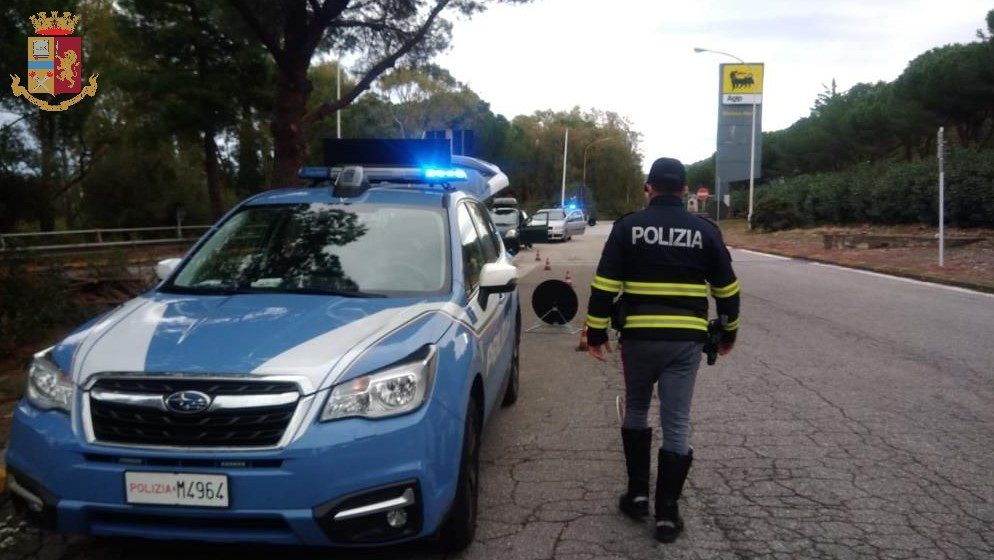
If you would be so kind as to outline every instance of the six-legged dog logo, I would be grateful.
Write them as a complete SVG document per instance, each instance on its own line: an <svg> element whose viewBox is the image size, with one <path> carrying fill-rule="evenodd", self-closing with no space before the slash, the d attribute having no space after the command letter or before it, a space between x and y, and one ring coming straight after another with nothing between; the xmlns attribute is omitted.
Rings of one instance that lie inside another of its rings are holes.
<svg viewBox="0 0 994 560"><path fill-rule="evenodd" d="M733 90L744 88L750 88L755 85L755 81L752 72L743 72L736 70L731 70L729 76Z"/></svg>

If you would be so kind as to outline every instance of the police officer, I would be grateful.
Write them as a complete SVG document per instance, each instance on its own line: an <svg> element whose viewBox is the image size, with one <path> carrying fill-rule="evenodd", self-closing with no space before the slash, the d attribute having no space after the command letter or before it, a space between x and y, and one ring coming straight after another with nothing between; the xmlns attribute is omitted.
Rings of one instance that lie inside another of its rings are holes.
<svg viewBox="0 0 994 560"><path fill-rule="evenodd" d="M672 543L684 529L677 504L694 456L688 441L690 408L696 374L707 334L709 293L715 298L718 315L726 317L718 349L720 355L732 351L739 323L739 283L732 268L730 255L715 224L685 211L682 200L687 191L685 167L673 158L659 158L653 163L645 187L647 207L617 220L606 243L591 288L587 317L589 354L602 361L610 349L607 330L613 319L621 332L621 349L625 383L625 405L622 433L629 487L619 500L620 511L636 520L649 514L649 478L652 431L647 422L654 383L658 388L662 445L659 450L655 497L656 540Z"/></svg>

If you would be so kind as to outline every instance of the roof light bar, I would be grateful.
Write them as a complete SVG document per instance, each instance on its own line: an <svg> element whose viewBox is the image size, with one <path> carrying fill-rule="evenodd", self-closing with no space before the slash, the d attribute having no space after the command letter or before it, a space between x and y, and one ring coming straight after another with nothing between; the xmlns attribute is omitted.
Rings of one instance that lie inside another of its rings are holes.
<svg viewBox="0 0 994 560"><path fill-rule="evenodd" d="M465 181L468 177L466 172L464 169L452 168L443 169L439 168L424 168L423 173L424 179L430 182L461 181Z"/></svg>
<svg viewBox="0 0 994 560"><path fill-rule="evenodd" d="M301 179L318 180L324 180L332 178L330 167L322 166L305 166L300 168L297 176Z"/></svg>

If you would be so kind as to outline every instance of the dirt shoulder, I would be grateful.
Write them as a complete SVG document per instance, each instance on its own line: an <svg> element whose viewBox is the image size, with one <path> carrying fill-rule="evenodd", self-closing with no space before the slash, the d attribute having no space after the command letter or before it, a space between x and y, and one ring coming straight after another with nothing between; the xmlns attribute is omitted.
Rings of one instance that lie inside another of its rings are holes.
<svg viewBox="0 0 994 560"><path fill-rule="evenodd" d="M829 226L773 232L755 232L747 229L745 220L722 220L720 225L727 244L733 247L834 264L994 293L994 230L946 228L946 246L944 252L944 267L938 265L937 229L917 225L903 226ZM890 247L868 248L877 242L890 240ZM826 248L825 235L832 235L835 242L832 248ZM842 240L849 242L853 247L835 248ZM971 240L966 245L955 245L958 240ZM898 246L910 240L911 246Z"/></svg>

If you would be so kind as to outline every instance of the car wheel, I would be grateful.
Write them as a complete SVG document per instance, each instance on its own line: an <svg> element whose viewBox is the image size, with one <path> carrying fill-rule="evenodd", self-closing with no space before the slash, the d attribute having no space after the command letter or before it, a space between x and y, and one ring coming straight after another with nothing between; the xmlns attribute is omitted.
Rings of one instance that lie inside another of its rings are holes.
<svg viewBox="0 0 994 560"><path fill-rule="evenodd" d="M513 405L518 400L519 386L519 381L520 359L519 353L520 339L516 336L512 354L508 383L501 405L505 407Z"/></svg>
<svg viewBox="0 0 994 560"><path fill-rule="evenodd" d="M477 513L479 486L479 458L480 428L476 401L471 399L467 410L465 424L459 473L455 498L446 520L439 532L439 548L443 551L449 553L459 552L469 546L474 540L477 522Z"/></svg>

